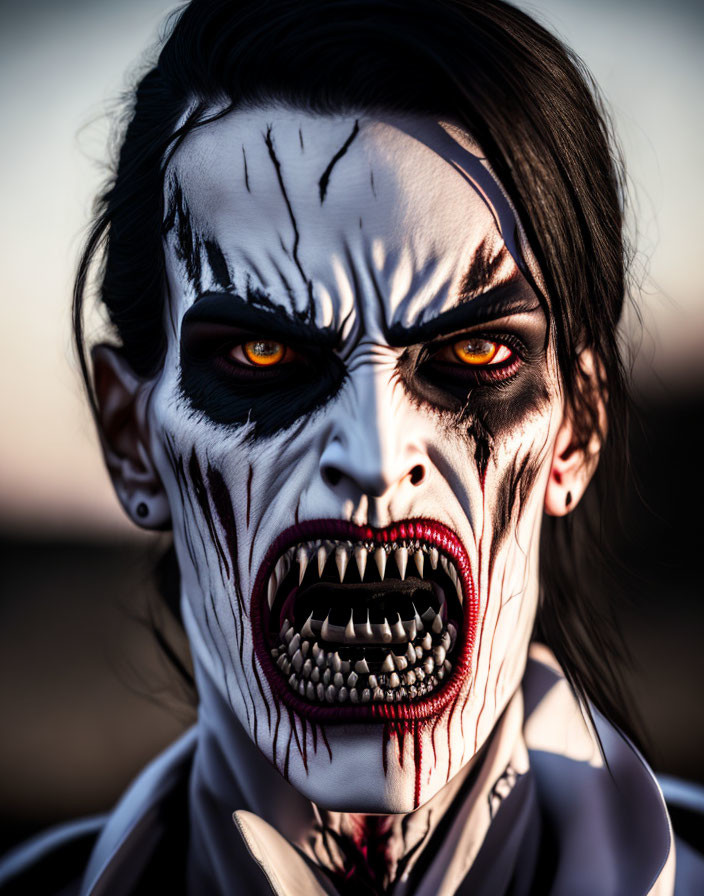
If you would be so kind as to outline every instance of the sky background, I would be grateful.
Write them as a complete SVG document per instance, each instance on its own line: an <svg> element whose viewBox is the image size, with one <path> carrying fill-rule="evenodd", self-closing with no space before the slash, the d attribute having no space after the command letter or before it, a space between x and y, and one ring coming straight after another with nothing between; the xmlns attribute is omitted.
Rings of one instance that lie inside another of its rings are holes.
<svg viewBox="0 0 704 896"><path fill-rule="evenodd" d="M0 474L0 525L15 530L109 534L128 531L104 472L72 352L70 333L71 281L96 190L104 177L111 117L120 95L134 80L145 50L154 46L165 17L173 6L160 0L65 0L61 4L28 0L21 4L0 3L0 103L3 135L0 144ZM638 349L635 378L641 391L701 392L704 387L704 292L701 268L704 251L704 129L701 94L704 79L704 6L674 0L590 0L546 0L521 5L563 38L585 60L600 85L614 117L630 176L631 226L639 254L634 273L645 329L628 325L629 342Z"/></svg>

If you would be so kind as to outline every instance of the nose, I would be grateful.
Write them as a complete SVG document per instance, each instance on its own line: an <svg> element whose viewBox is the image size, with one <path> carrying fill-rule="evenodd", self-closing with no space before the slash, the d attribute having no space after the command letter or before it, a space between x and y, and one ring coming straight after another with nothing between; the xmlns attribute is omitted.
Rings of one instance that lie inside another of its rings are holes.
<svg viewBox="0 0 704 896"><path fill-rule="evenodd" d="M401 488L418 486L426 479L428 461L413 419L415 411L400 385L389 382L389 376L382 371L367 370L365 374L356 376L345 390L346 395L336 410L320 460L320 473L327 486L342 495L354 497L365 495L371 498L381 498Z"/></svg>

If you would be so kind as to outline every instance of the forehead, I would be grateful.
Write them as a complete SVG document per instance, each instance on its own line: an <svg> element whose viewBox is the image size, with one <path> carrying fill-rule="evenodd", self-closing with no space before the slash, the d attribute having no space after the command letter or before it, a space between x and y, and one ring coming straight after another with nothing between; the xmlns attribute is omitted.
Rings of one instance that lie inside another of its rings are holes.
<svg viewBox="0 0 704 896"><path fill-rule="evenodd" d="M318 322L326 326L350 312L361 295L373 295L383 303L386 322L412 320L420 313L438 313L455 303L459 291L469 298L474 284L466 282L468 269L488 273L498 283L517 275L518 251L511 241L518 228L500 186L482 163L480 151L467 135L425 116L398 117L363 114L318 115L289 107L272 106L235 111L191 133L172 159L165 179L167 219L178 194L178 213L188 221L172 228L166 243L172 266L179 266L181 287L197 299L197 294L226 284L241 293L247 285L264 292L292 312L304 312L312 297ZM204 264L189 264L189 251L203 256ZM487 284L477 275L476 292L482 292Z"/></svg>

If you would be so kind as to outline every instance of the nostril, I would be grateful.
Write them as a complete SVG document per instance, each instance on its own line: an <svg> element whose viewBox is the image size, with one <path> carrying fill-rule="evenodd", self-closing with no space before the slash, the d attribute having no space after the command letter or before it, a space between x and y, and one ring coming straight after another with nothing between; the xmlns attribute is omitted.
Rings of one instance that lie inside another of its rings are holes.
<svg viewBox="0 0 704 896"><path fill-rule="evenodd" d="M323 479L331 486L335 486L342 480L342 472L334 466L326 465L322 471Z"/></svg>
<svg viewBox="0 0 704 896"><path fill-rule="evenodd" d="M415 465L410 472L410 480L413 485L419 485L423 480L425 475L425 471L423 465Z"/></svg>

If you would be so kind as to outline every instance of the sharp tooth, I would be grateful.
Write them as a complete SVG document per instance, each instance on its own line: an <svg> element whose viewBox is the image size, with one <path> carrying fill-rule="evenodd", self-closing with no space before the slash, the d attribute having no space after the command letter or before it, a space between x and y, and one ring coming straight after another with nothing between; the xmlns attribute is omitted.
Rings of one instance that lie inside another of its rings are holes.
<svg viewBox="0 0 704 896"><path fill-rule="evenodd" d="M306 696L309 700L313 700L315 696L315 686L309 681L306 686Z"/></svg>
<svg viewBox="0 0 704 896"><path fill-rule="evenodd" d="M443 664L443 667L446 673L452 670L452 665L450 661L446 659Z"/></svg>
<svg viewBox="0 0 704 896"><path fill-rule="evenodd" d="M445 659L446 655L446 651L444 647L440 646L436 646L433 650L433 655L436 665L442 665Z"/></svg>
<svg viewBox="0 0 704 896"><path fill-rule="evenodd" d="M343 582L346 569L348 564L349 556L347 545L338 545L335 551L335 559L340 581Z"/></svg>
<svg viewBox="0 0 704 896"><path fill-rule="evenodd" d="M439 555L437 548L431 546L429 554L432 569L436 570L438 565Z"/></svg>
<svg viewBox="0 0 704 896"><path fill-rule="evenodd" d="M306 547L300 546L295 557L299 565L299 586L302 582L306 571L309 558Z"/></svg>
<svg viewBox="0 0 704 896"><path fill-rule="evenodd" d="M349 619L347 625L345 629L344 638L345 642L348 643L356 641L356 636L354 623L353 618L353 610L351 610Z"/></svg>
<svg viewBox="0 0 704 896"><path fill-rule="evenodd" d="M359 703L359 696L358 692L356 688L351 688L350 691L350 701L355 704Z"/></svg>
<svg viewBox="0 0 704 896"><path fill-rule="evenodd" d="M366 703L370 701L371 697L371 692L369 688L362 689L361 702Z"/></svg>
<svg viewBox="0 0 704 896"><path fill-rule="evenodd" d="M289 622L288 618L285 618L282 626L280 632L280 638L283 642L290 626L290 622Z"/></svg>
<svg viewBox="0 0 704 896"><path fill-rule="evenodd" d="M406 669L408 665L408 659L404 656L398 656L394 655L394 661L397 669L402 671Z"/></svg>
<svg viewBox="0 0 704 896"><path fill-rule="evenodd" d="M315 660L316 666L322 668L326 661L326 655L324 651L320 650L316 657L315 655Z"/></svg>
<svg viewBox="0 0 704 896"><path fill-rule="evenodd" d="M298 683L298 679L295 673L292 673L289 678L288 681L290 686L295 690L297 687Z"/></svg>
<svg viewBox="0 0 704 896"><path fill-rule="evenodd" d="M326 686L329 685L332 679L332 673L330 669L325 669L323 673L322 683Z"/></svg>
<svg viewBox="0 0 704 896"><path fill-rule="evenodd" d="M323 702L325 695L325 688L322 682L316 685L316 695L319 701Z"/></svg>
<svg viewBox="0 0 704 896"><path fill-rule="evenodd" d="M293 657L295 653L299 650L301 641L300 636L297 632L292 638L288 645L288 650L289 656Z"/></svg>
<svg viewBox="0 0 704 896"><path fill-rule="evenodd" d="M370 622L369 616L369 612L367 609L367 618L365 623L354 623L355 630L355 634L358 639L369 641L373 640L374 636Z"/></svg>
<svg viewBox="0 0 704 896"><path fill-rule="evenodd" d="M331 703L335 701L336 695L336 691L335 687L331 683L327 688L325 692L325 697L327 701Z"/></svg>
<svg viewBox="0 0 704 896"><path fill-rule="evenodd" d="M415 675L418 682L423 682L426 676L424 671L423 668L417 668L415 671Z"/></svg>
<svg viewBox="0 0 704 896"><path fill-rule="evenodd" d="M329 618L329 612L322 624L321 633L323 640L330 640L330 634L331 636Z"/></svg>
<svg viewBox="0 0 704 896"><path fill-rule="evenodd" d="M302 640L301 646L301 650L304 657L307 657L310 650L310 641L306 640Z"/></svg>
<svg viewBox="0 0 704 896"><path fill-rule="evenodd" d="M447 633L450 639L450 647L447 649L451 649L454 645L457 637L457 629L452 623L448 623L447 628Z"/></svg>
<svg viewBox="0 0 704 896"><path fill-rule="evenodd" d="M440 613L438 613L433 621L431 628L434 633L438 634L442 631L444 626Z"/></svg>
<svg viewBox="0 0 704 896"><path fill-rule="evenodd" d="M400 577L402 581L405 579L408 559L408 552L407 547L403 546L398 548L396 552L395 551L396 562Z"/></svg>
<svg viewBox="0 0 704 896"><path fill-rule="evenodd" d="M395 694L394 690L390 688L386 690L385 695L386 702L394 702L395 698Z"/></svg>
<svg viewBox="0 0 704 896"><path fill-rule="evenodd" d="M409 663L414 663L416 660L416 654L415 649L413 645L409 643L406 653L406 657Z"/></svg>
<svg viewBox="0 0 704 896"><path fill-rule="evenodd" d="M432 607L428 607L424 612L421 617L422 621L426 627L430 627L434 619L436 614Z"/></svg>
<svg viewBox="0 0 704 896"><path fill-rule="evenodd" d="M377 687L378 687L378 682L377 678L374 674L370 674L368 680L369 687L373 690Z"/></svg>
<svg viewBox="0 0 704 896"><path fill-rule="evenodd" d="M313 668L314 668L310 659L306 659L303 665L302 673L305 678L310 678Z"/></svg>
<svg viewBox="0 0 704 896"><path fill-rule="evenodd" d="M386 552L383 547L377 547L374 553L374 557L381 581L384 581L387 558Z"/></svg>
<svg viewBox="0 0 704 896"><path fill-rule="evenodd" d="M323 544L321 544L318 549L317 554L317 560L318 574L319 578L322 578L323 573L327 559L328 552L327 547Z"/></svg>
<svg viewBox="0 0 704 896"><path fill-rule="evenodd" d="M426 633L421 642L421 647L422 645L423 650L430 650L432 646L432 638L430 632Z"/></svg>
<svg viewBox="0 0 704 896"><path fill-rule="evenodd" d="M277 661L277 665L280 669L285 670L285 666L288 662L287 657L284 653L278 657Z"/></svg>
<svg viewBox="0 0 704 896"><path fill-rule="evenodd" d="M298 692L303 696L305 695L306 687L306 683L304 680L300 680L298 686Z"/></svg>
<svg viewBox="0 0 704 896"><path fill-rule="evenodd" d="M414 561L419 574L421 578L423 577L424 561L424 555L421 550L417 550L414 554Z"/></svg>
<svg viewBox="0 0 704 896"><path fill-rule="evenodd" d="M384 693L380 687L374 687L372 694L372 698L375 702L384 701Z"/></svg>
<svg viewBox="0 0 704 896"><path fill-rule="evenodd" d="M302 667L304 662L302 654L299 648L294 654L292 658L292 665L296 672L301 672Z"/></svg>
<svg viewBox="0 0 704 896"><path fill-rule="evenodd" d="M423 669L426 674L429 675L434 671L435 665L434 661L431 657L427 657L423 663Z"/></svg>
<svg viewBox="0 0 704 896"><path fill-rule="evenodd" d="M393 640L398 643L405 643L408 639L407 633L402 621L399 616L391 628Z"/></svg>
<svg viewBox="0 0 704 896"><path fill-rule="evenodd" d="M450 622L448 625L448 630L444 632L441 639L441 643L446 652L451 648L452 639L449 633L449 628L451 624Z"/></svg>
<svg viewBox="0 0 704 896"><path fill-rule="evenodd" d="M341 660L341 671L343 675L349 674L351 670L351 663L347 660Z"/></svg>
<svg viewBox="0 0 704 896"><path fill-rule="evenodd" d="M346 684L351 688L354 688L357 682L359 677L356 672L353 671L349 673Z"/></svg>
<svg viewBox="0 0 704 896"><path fill-rule="evenodd" d="M339 702L345 702L348 697L348 691L346 687L342 686L339 690L338 695L337 693L337 698Z"/></svg>
<svg viewBox="0 0 704 896"><path fill-rule="evenodd" d="M414 619L409 621L403 620L402 624L404 629L406 633L406 640L412 641L416 638L417 634L417 629L416 624Z"/></svg>
<svg viewBox="0 0 704 896"><path fill-rule="evenodd" d="M272 608L276 593L276 574L273 572L269 579L267 596L269 609Z"/></svg>
<svg viewBox="0 0 704 896"><path fill-rule="evenodd" d="M416 680L416 673L412 670L408 670L403 677L405 683L409 686L414 685Z"/></svg>
<svg viewBox="0 0 704 896"><path fill-rule="evenodd" d="M394 671L389 677L388 682L391 688L396 688L400 686L400 680L398 674Z"/></svg>
<svg viewBox="0 0 704 896"><path fill-rule="evenodd" d="M316 684L320 681L320 670L317 664L314 668L313 666L310 676L312 682Z"/></svg>
<svg viewBox="0 0 704 896"><path fill-rule="evenodd" d="M332 658L332 668L335 673L340 672L341 668L341 659L338 652L334 651Z"/></svg>
<svg viewBox="0 0 704 896"><path fill-rule="evenodd" d="M423 646L416 645L414 648L415 652L415 656L417 661L421 661L423 658L425 652Z"/></svg>
<svg viewBox="0 0 704 896"><path fill-rule="evenodd" d="M285 556L281 556L277 562L275 569L275 573L277 582L282 582L288 570L288 566L287 561Z"/></svg>
<svg viewBox="0 0 704 896"><path fill-rule="evenodd" d="M416 625L417 632L421 632L425 629L422 621L413 603L412 605L414 612L414 621Z"/></svg>
<svg viewBox="0 0 704 896"><path fill-rule="evenodd" d="M301 630L301 636L306 637L312 638L315 634L311 622L313 618L313 612L311 612L308 618L304 624Z"/></svg>
<svg viewBox="0 0 704 896"><path fill-rule="evenodd" d="M393 639L393 635L391 629L388 624L388 622L385 618L383 623L372 623L371 628L374 640L380 640L384 643L390 643Z"/></svg>
<svg viewBox="0 0 704 896"><path fill-rule="evenodd" d="M333 683L337 688L341 688L344 684L344 680L343 676L340 672L336 672L333 677Z"/></svg>
<svg viewBox="0 0 704 896"><path fill-rule="evenodd" d="M450 576L450 572L448 564L448 560L443 556L440 560L441 567L445 573L449 576Z"/></svg>
<svg viewBox="0 0 704 896"><path fill-rule="evenodd" d="M367 562L368 552L364 546L360 545L356 545L354 549L354 554L360 578L363 582Z"/></svg>
<svg viewBox="0 0 704 896"><path fill-rule="evenodd" d="M361 674L368 674L369 670L365 657L355 662L354 669L356 673Z"/></svg>
<svg viewBox="0 0 704 896"><path fill-rule="evenodd" d="M392 652L388 652L380 668L382 672L392 672L395 668L393 660Z"/></svg>

